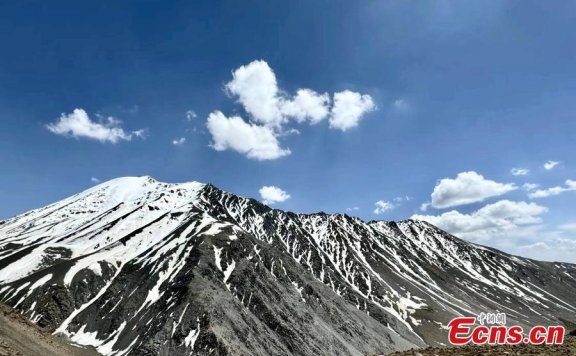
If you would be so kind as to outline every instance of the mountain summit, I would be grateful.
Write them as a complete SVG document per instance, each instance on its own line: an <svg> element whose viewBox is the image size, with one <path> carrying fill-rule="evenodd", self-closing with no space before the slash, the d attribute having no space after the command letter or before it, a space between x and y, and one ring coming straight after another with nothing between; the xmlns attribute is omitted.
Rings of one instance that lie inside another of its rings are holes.
<svg viewBox="0 0 576 356"><path fill-rule="evenodd" d="M473 316L481 312L505 312L510 323L526 326L576 322L576 265L539 262L465 242L425 222L410 220L399 222L367 222L346 215L296 214L270 208L254 200L242 198L202 183L167 184L148 177L128 177L111 180L54 204L0 222L0 302L6 303L40 326L49 327L79 344L92 346L105 355L362 355L445 343L447 322L457 315Z"/></svg>

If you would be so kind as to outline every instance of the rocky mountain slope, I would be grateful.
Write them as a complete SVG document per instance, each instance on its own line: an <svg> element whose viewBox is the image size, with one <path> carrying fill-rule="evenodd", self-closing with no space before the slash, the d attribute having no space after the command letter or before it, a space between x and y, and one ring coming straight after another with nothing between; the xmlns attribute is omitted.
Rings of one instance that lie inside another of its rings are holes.
<svg viewBox="0 0 576 356"><path fill-rule="evenodd" d="M531 261L463 241L427 223L409 220L400 222L367 222L346 215L296 214L272 209L253 200L242 198L201 183L166 184L147 177L131 177L112 180L54 204L0 222L0 302L8 304L40 326L52 328L76 343L93 347L104 355L359 355L408 349L427 345L440 346L446 342L446 323L455 316L498 311L507 313L509 323L525 325L576 322L576 265Z"/></svg>

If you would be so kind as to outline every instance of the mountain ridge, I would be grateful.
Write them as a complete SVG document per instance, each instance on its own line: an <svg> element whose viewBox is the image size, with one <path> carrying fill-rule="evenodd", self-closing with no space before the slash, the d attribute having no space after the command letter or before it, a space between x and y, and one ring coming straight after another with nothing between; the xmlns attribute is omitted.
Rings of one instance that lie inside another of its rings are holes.
<svg viewBox="0 0 576 356"><path fill-rule="evenodd" d="M447 323L453 316L498 310L509 313L509 319L521 325L558 322L560 316L575 322L576 308L569 301L576 293L576 265L534 261L463 241L427 223L410 219L398 222L367 221L345 214L299 214L273 209L253 199L239 197L206 183L161 183L148 176L116 178L55 203L0 222L0 299L43 327L49 327L81 344L92 346L104 355L265 354L331 354L356 355L445 343Z"/></svg>

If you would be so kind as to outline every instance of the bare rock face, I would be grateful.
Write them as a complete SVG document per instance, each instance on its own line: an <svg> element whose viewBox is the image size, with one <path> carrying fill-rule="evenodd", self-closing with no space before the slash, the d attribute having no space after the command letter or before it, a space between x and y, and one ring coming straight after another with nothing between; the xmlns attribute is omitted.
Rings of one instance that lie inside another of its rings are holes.
<svg viewBox="0 0 576 356"><path fill-rule="evenodd" d="M166 184L146 177L116 179L41 209L0 222L0 302L7 303L35 323L107 355L357 355L404 350L426 346L439 346L446 342L446 324L455 316L497 311L507 313L508 322L526 326L576 321L576 265L533 261L462 241L427 223L411 220L399 222L365 221L345 215L295 214L274 209L201 183Z"/></svg>

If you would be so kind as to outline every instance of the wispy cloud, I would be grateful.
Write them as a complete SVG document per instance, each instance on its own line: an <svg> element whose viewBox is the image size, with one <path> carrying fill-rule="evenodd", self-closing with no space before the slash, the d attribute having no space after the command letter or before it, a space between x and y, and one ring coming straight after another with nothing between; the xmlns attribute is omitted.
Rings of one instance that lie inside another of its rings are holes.
<svg viewBox="0 0 576 356"><path fill-rule="evenodd" d="M186 138L185 137L181 137L181 138L174 139L172 142L172 144L178 146L182 145L186 142Z"/></svg>
<svg viewBox="0 0 576 356"><path fill-rule="evenodd" d="M396 197L393 199L395 202L410 201L412 198L410 196L404 195L406 196L400 196Z"/></svg>
<svg viewBox="0 0 576 356"><path fill-rule="evenodd" d="M188 110L186 113L186 119L187 121L191 121L197 117L197 115L195 111L193 110Z"/></svg>
<svg viewBox="0 0 576 356"><path fill-rule="evenodd" d="M395 110L402 112L406 111L410 109L410 106L408 102L404 99L397 99L393 102L392 106L393 106Z"/></svg>
<svg viewBox="0 0 576 356"><path fill-rule="evenodd" d="M512 175L517 176L524 176L529 174L529 170L524 168L512 168L510 172L511 172Z"/></svg>
<svg viewBox="0 0 576 356"><path fill-rule="evenodd" d="M565 181L565 187L560 186L550 187L552 188L533 190L528 196L533 199L536 198L545 198L551 196L562 194L562 193L572 191L576 191L576 181L569 179Z"/></svg>
<svg viewBox="0 0 576 356"><path fill-rule="evenodd" d="M527 191L532 191L538 188L539 186L539 184L533 183L524 183L522 186L523 189Z"/></svg>

